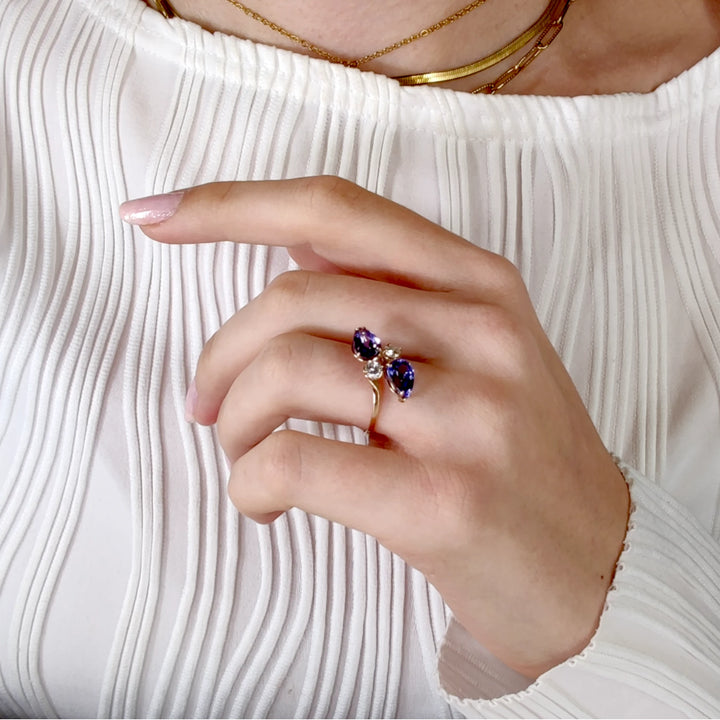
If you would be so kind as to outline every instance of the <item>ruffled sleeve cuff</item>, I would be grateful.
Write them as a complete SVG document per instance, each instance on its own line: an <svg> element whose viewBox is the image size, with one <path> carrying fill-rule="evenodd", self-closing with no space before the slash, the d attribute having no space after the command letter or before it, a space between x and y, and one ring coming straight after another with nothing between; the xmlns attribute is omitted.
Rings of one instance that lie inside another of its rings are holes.
<svg viewBox="0 0 720 720"><path fill-rule="evenodd" d="M720 544L671 496L619 461L631 493L631 514L624 546L597 631L586 650L532 681L512 671L491 655L452 618L439 653L439 679L442 693L453 707L469 717L691 717L720 715Z"/></svg>

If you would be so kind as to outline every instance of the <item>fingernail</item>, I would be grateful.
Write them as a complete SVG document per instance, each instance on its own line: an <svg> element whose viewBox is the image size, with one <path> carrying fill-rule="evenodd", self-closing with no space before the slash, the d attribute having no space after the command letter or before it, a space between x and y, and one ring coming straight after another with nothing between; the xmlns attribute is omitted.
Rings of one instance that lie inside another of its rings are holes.
<svg viewBox="0 0 720 720"><path fill-rule="evenodd" d="M181 190L165 194L151 196L127 201L121 204L119 210L121 218L126 222L136 225L146 225L155 224L168 219L174 215L185 192Z"/></svg>
<svg viewBox="0 0 720 720"><path fill-rule="evenodd" d="M187 392L185 406L185 418L187 422L193 422L195 419L194 415L197 405L198 395L195 380L193 379Z"/></svg>

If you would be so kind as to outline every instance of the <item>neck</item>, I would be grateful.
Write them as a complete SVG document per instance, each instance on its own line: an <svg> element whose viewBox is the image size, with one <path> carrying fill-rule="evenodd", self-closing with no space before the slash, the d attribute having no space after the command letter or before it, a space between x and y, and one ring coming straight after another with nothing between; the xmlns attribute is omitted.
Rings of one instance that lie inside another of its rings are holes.
<svg viewBox="0 0 720 720"><path fill-rule="evenodd" d="M468 0L385 0L378 2L363 0L307 0L297 3L288 3L284 0L245 0L249 7L304 39L342 58L351 59L361 57L423 29L459 10ZM454 23L430 35L364 65L364 69L392 76L463 65L492 52L526 29L545 10L548 0L487 0L483 5ZM297 52L313 54L249 17L225 0L173 0L173 5L182 17L197 22L207 29L232 34ZM473 87L481 83L472 80Z"/></svg>
<svg viewBox="0 0 720 720"><path fill-rule="evenodd" d="M635 0L579 0L570 8L565 23L566 27L550 49L508 86L509 92L571 95L625 92L647 92L686 69L720 45L720 7L716 0ZM285 0L243 0L249 7L293 33L335 55L348 59L360 57L422 30L458 10L470 0L316 0L289 3ZM442 70L468 64L499 49L530 26L543 12L549 0L487 0L479 8L437 32L363 65L363 69L391 76ZM181 16L212 31L218 31L301 53L313 54L249 17L226 0L170 0ZM448 84L454 89L470 90L495 77L514 61L514 57L492 71Z"/></svg>

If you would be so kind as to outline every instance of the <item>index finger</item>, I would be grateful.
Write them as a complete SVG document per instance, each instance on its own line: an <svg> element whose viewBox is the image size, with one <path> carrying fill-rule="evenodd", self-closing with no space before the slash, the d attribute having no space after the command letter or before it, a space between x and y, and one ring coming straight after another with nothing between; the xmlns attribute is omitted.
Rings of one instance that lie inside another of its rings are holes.
<svg viewBox="0 0 720 720"><path fill-rule="evenodd" d="M479 248L408 209L340 178L327 176L287 180L209 183L169 196L158 196L127 202L120 209L125 221L140 225L149 237L162 242L179 244L225 241L284 246L290 248L308 245L316 255L349 272L369 278L431 290L492 289L510 264L502 257ZM164 201L165 214L152 213L152 206L161 206Z"/></svg>

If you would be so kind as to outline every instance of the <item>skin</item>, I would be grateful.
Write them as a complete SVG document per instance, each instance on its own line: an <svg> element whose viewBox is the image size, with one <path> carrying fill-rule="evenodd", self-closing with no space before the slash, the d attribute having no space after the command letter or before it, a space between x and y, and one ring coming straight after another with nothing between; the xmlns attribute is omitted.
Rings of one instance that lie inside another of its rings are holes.
<svg viewBox="0 0 720 720"><path fill-rule="evenodd" d="M510 667L533 679L586 647L597 626L626 531L629 508L628 488L596 431L569 376L539 324L520 275L507 260L476 247L406 209L335 177L269 182L212 184L185 191L174 214L149 226L142 209L152 210L154 199L136 200L121 211L155 240L168 243L231 242L285 245L303 269L282 275L222 327L204 346L191 392L191 414L199 424L215 424L231 466L228 492L239 511L264 524L294 506L369 533L428 577L470 633ZM508 86L506 92L566 95L651 91L720 46L720 4L715 0L578 0L567 15L566 27L550 49ZM250 6L312 41L346 56L361 55L456 10L459 2L384 0L373 13L367 0L307 0L302 3L256 0ZM460 65L492 51L530 24L545 6L545 0L488 0L487 4L453 26L371 64L366 69L391 75ZM370 446L355 446L274 428L290 417L368 427L371 406L369 385L349 350L350 334L361 325L402 346L415 367L417 391L404 405L386 395ZM221 0L174 0L180 15L211 29L298 50ZM453 87L465 91L489 78L481 77Z"/></svg>
<svg viewBox="0 0 720 720"><path fill-rule="evenodd" d="M544 53L503 91L521 94L575 95L650 91L690 67L720 45L720 3L716 0L577 0L566 16L565 27L548 52ZM249 6L306 39L343 57L358 57L408 35L462 8L464 0L343 0L305 0L301 3L289 3L284 0L254 0ZM449 68L469 63L499 48L531 24L545 8L548 0L488 0L486 4L447 28L366 65L365 69L393 76ZM172 0L180 15L205 27L299 52L307 51L251 19L224 0ZM453 89L468 90L494 78L515 59L493 70L449 85Z"/></svg>
<svg viewBox="0 0 720 720"><path fill-rule="evenodd" d="M508 260L477 247L400 206L340 179L324 177L283 181L216 183L187 190L173 216L142 228L151 238L166 243L237 242L286 245L304 269L280 275L261 295L239 311L208 341L197 364L195 421L217 425L219 439L231 465L228 493L240 512L267 524L293 506L368 533L426 575L469 631L508 666L533 678L586 647L597 625L626 530L629 501L626 483L601 441L572 382L539 323L519 273ZM349 348L352 330L362 324L405 348L404 356L415 364L417 390L404 404L386 392L371 445L362 447L275 428L289 417L367 427L371 410L370 388ZM121 209L126 220L143 223L142 207L155 201L138 200Z"/></svg>

